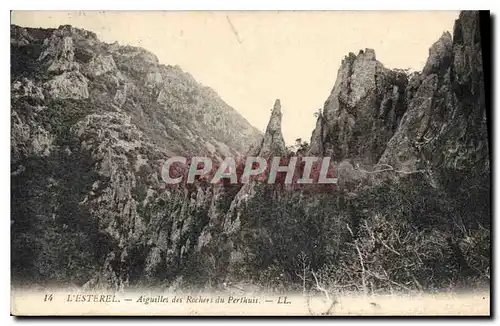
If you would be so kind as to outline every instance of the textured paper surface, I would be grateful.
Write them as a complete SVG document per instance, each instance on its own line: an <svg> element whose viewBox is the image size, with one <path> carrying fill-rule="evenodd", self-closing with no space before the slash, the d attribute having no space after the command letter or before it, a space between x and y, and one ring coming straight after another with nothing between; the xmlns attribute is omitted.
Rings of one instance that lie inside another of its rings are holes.
<svg viewBox="0 0 500 326"><path fill-rule="evenodd" d="M399 295L381 295L364 297L359 295L335 297L336 302L333 306L321 296L309 297L295 294L271 295L263 295L248 293L187 294L144 291L132 291L123 293L70 290L43 291L15 290L12 295L12 314L21 316L26 315L115 315L135 316L162 315L186 316L190 315L235 316L247 315L262 316L320 316L393 315L439 315L488 316L490 312L490 297L488 291L480 291L473 293L452 293ZM92 302L99 299L105 302ZM155 302L145 303L148 299ZM48 294L52 299L45 298Z"/></svg>

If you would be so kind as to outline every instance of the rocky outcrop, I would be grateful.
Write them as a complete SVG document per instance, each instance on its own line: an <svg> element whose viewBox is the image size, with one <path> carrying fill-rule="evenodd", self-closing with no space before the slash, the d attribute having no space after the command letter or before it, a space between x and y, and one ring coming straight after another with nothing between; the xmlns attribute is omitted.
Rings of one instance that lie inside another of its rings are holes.
<svg viewBox="0 0 500 326"><path fill-rule="evenodd" d="M26 78L23 78L13 83L11 91L11 96L17 98L23 98L21 97L33 99L41 103L45 98L41 87L36 86L32 81Z"/></svg>
<svg viewBox="0 0 500 326"><path fill-rule="evenodd" d="M11 132L12 158L17 161L23 157L36 156L44 157L50 155L55 137L41 126L32 126L21 118L17 112L13 112L11 117L12 133Z"/></svg>
<svg viewBox="0 0 500 326"><path fill-rule="evenodd" d="M113 59L112 55L98 55L92 57L92 58L85 67L86 71L86 75L88 75L94 78L104 74L112 71L116 69L116 65Z"/></svg>
<svg viewBox="0 0 500 326"><path fill-rule="evenodd" d="M454 27L453 36L447 31L429 48L429 55L422 72L409 74L402 70L389 70L377 61L373 50L367 49L354 56L352 52L343 60L333 89L317 119L316 127L312 134L309 155L330 155L337 161L349 160L358 166L363 165L369 170L378 165L388 164L405 172L424 170L428 167L435 168L468 169L480 163L485 172L488 153L480 36L478 12L462 12Z"/></svg>
<svg viewBox="0 0 500 326"><path fill-rule="evenodd" d="M88 83L88 79L78 71L71 71L69 72L63 72L62 74L55 77L45 84L44 83L44 88L48 89L51 98L56 99L85 99L89 97Z"/></svg>
<svg viewBox="0 0 500 326"><path fill-rule="evenodd" d="M370 49L360 50L358 55L351 53L344 58L338 72L336 82L331 93L324 106L322 114L318 119L316 128L311 139L310 155L324 155L331 156L338 161L345 159L356 159L365 164L375 164L382 154L386 143L392 136L405 110L405 91L407 83L407 78L405 72L388 70L376 58L374 50Z"/></svg>
<svg viewBox="0 0 500 326"><path fill-rule="evenodd" d="M422 71L423 75L429 75L433 73L442 73L448 66L452 57L452 35L448 32L444 32L440 38L433 44L429 50L429 56L424 67Z"/></svg>
<svg viewBox="0 0 500 326"><path fill-rule="evenodd" d="M53 34L51 38L44 41L45 49L41 54L38 60L43 62L44 60L47 67L47 71L52 72L62 72L76 70L81 66L74 60L74 46L72 37L64 35L65 30L59 30Z"/></svg>

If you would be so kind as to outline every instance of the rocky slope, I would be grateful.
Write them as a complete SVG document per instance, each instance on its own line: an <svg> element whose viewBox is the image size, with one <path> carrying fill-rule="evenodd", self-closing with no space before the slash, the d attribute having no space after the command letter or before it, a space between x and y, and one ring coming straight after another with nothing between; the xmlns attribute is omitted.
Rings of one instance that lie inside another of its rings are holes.
<svg viewBox="0 0 500 326"><path fill-rule="evenodd" d="M207 215L213 199L211 188L206 191L197 186L168 189L161 180L162 163L170 154L219 157L244 155L251 146L261 141L262 135L212 90L197 83L192 76L175 66L162 66L153 54L140 48L100 42L94 33L68 26L62 26L57 29L34 29L11 26L11 103L11 152L13 213L12 217L13 247L13 268L16 279L45 282L53 280L120 286L144 276L157 275L154 271L160 265L169 265L169 276L179 272L182 259L196 244L198 235L209 220L199 215ZM136 265L141 266L139 273L134 270Z"/></svg>
<svg viewBox="0 0 500 326"><path fill-rule="evenodd" d="M12 96L14 104L24 105L30 101L35 110L56 102L70 102L79 105L91 106L93 111L100 113L111 112L120 112L130 116L132 123L164 151L171 153L210 153L218 156L247 152L250 143L260 140L261 133L253 127L232 108L222 101L214 91L197 83L192 76L184 72L177 66L160 65L155 55L140 48L100 42L94 33L67 26L63 26L53 30L29 29L11 26ZM12 146L15 150L21 146Z"/></svg>

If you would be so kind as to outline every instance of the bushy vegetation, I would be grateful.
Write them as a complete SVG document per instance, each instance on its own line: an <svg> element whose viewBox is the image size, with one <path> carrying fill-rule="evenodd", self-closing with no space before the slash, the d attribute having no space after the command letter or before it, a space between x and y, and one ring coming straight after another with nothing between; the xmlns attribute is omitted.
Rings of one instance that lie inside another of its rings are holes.
<svg viewBox="0 0 500 326"><path fill-rule="evenodd" d="M83 285L102 267L104 259L114 245L108 235L100 229L99 221L91 216L85 205L80 204L89 192L94 181L99 180L89 153L82 152L76 143L70 130L76 122L94 111L92 103L78 100L62 100L52 101L46 100L41 103L33 103L41 106L35 113L27 99L13 99L12 108L33 128L41 127L46 130L55 138L48 156L29 156L13 163L13 169L21 169L22 173L11 175L11 230L12 244L11 248L13 281L17 283L36 284L46 284L55 283Z"/></svg>
<svg viewBox="0 0 500 326"><path fill-rule="evenodd" d="M105 256L113 247L111 239L99 228L98 220L94 219L80 202L84 197L95 177L88 157L82 153L73 153L72 159L68 159L61 155L56 155L46 158L31 158L23 161L25 172L11 178L11 233L12 237L11 256L12 275L14 283L29 284L72 284L81 285L88 281L103 264Z"/></svg>
<svg viewBox="0 0 500 326"><path fill-rule="evenodd" d="M489 205L474 206L474 213L467 204L479 194L468 189L464 198L432 187L419 175L412 175L398 181L387 181L377 186L358 191L355 197L347 196L342 192L315 194L314 198L295 193L278 192L269 185L260 185L255 198L249 204L243 214L241 236L235 246L242 249L243 261L235 266L234 279L250 278L255 282L274 289L301 290L316 288L318 284L330 291L362 291L367 292L425 290L482 285L489 283L490 230L486 221L489 217ZM487 186L482 196L485 204L489 201Z"/></svg>

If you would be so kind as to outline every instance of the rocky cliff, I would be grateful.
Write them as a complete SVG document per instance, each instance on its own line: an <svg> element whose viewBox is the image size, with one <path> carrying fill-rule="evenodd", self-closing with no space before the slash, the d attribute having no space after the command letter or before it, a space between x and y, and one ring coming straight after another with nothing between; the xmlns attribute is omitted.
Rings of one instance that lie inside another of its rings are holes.
<svg viewBox="0 0 500 326"><path fill-rule="evenodd" d="M329 97L325 103L322 113L318 118L317 125L312 135L310 154L331 156L338 161L347 158L355 158L366 164L376 164L383 152L386 144L393 135L406 108L405 103L405 92L408 82L406 74L400 71L389 70L376 60L375 51L371 49L360 50L358 55L351 53L342 60L337 76L337 80Z"/></svg>
<svg viewBox="0 0 500 326"><path fill-rule="evenodd" d="M345 57L338 72L336 83L319 116L311 138L310 155L322 154L330 155L338 161L349 160L368 166L387 164L409 173L428 166L464 170L480 166L486 172L489 168L484 87L478 12L463 12L455 24L453 36L446 31L430 48L428 59L422 71L409 74L402 70L389 70L376 60L374 49L361 50L357 56L352 53Z"/></svg>
<svg viewBox="0 0 500 326"><path fill-rule="evenodd" d="M380 162L392 164L407 170L413 170L423 166L430 166L434 169L451 169L469 174L472 170L489 171L489 159L482 55L478 13L464 11L454 25L453 39L449 33L445 33L432 46L429 51L429 57L422 72L413 75L410 82L411 86L407 95L407 109L396 132L388 144Z"/></svg>

